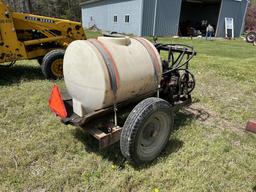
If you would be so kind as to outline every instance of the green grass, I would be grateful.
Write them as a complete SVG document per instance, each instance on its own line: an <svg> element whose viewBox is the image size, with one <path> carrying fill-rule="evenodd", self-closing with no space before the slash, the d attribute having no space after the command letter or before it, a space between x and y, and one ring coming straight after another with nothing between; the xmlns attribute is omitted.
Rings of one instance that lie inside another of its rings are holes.
<svg viewBox="0 0 256 192"><path fill-rule="evenodd" d="M243 131L247 119L256 117L256 77L255 72L256 48L240 40L229 41L225 40L210 41L161 38L160 41L172 43L176 42L190 44L194 46L198 54L190 65L197 79L197 86L193 96L195 102L191 107L180 112L176 116L175 130L171 137L167 148L161 156L151 164L140 167L134 167L123 161L118 144L102 152L98 151L90 137L83 135L76 127L62 125L58 120L49 110L47 105L49 93L54 82L44 80L37 62L31 61L22 61L10 69L0 68L0 191L135 191L149 192L158 191L234 191L245 192L256 191L256 136ZM89 32L87 37L94 37L99 34ZM56 83L63 85L62 80Z"/></svg>
<svg viewBox="0 0 256 192"><path fill-rule="evenodd" d="M86 35L87 39L94 38L96 38L102 34L102 32L98 31L94 31L86 30Z"/></svg>

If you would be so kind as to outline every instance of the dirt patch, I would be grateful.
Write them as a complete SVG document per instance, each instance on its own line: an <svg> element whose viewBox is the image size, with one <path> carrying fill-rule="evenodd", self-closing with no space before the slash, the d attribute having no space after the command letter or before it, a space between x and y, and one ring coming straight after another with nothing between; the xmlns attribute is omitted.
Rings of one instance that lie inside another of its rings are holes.
<svg viewBox="0 0 256 192"><path fill-rule="evenodd" d="M238 124L233 123L220 117L220 116L221 115L214 111L211 111L201 104L199 103L193 103L192 105L187 108L184 109L184 112L187 113L192 114L194 118L202 123L207 126L213 127L217 127L223 130L227 128L241 133L245 131L245 128Z"/></svg>

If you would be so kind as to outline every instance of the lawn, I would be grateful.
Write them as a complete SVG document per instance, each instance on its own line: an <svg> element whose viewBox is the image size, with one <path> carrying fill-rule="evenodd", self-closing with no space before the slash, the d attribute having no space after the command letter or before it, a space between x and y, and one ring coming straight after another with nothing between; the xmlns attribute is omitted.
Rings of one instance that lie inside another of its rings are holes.
<svg viewBox="0 0 256 192"><path fill-rule="evenodd" d="M244 128L248 119L256 117L256 48L240 40L217 40L211 41L183 39L160 38L161 42L175 43L176 42L189 44L194 46L198 54L190 65L197 79L197 85L193 97L194 101L193 105L179 112L176 116L175 130L172 134L167 148L160 157L151 164L139 167L135 167L124 161L120 152L118 144L105 151L98 151L90 137L85 135L75 127L62 125L58 120L49 110L47 104L49 95L53 82L44 79L36 61L22 61L10 69L0 68L0 191L114 191L141 192L188 191L223 191L256 192L256 135L245 132ZM89 32L88 37L99 35ZM59 81L58 84L63 85L63 81Z"/></svg>

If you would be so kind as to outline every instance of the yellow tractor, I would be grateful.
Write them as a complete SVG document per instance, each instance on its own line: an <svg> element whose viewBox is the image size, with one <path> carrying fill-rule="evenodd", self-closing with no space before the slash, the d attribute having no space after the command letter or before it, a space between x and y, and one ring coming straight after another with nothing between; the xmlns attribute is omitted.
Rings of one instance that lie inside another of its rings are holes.
<svg viewBox="0 0 256 192"><path fill-rule="evenodd" d="M12 11L2 0L0 0L0 63L5 66L12 65L19 60L28 60L37 59L46 78L51 79L57 79L63 77L63 59L66 48L73 40L86 39L86 37L81 23L72 21L53 18L29 14L27 13L20 13Z"/></svg>

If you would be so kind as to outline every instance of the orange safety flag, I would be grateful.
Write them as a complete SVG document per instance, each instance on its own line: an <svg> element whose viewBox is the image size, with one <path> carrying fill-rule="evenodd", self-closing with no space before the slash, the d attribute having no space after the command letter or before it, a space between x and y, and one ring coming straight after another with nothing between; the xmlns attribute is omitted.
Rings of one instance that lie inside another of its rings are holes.
<svg viewBox="0 0 256 192"><path fill-rule="evenodd" d="M60 91L57 85L54 85L52 90L51 95L49 99L49 103L48 103L51 110L53 112L58 116L63 119L67 117L67 113L66 108L61 95L60 92Z"/></svg>

